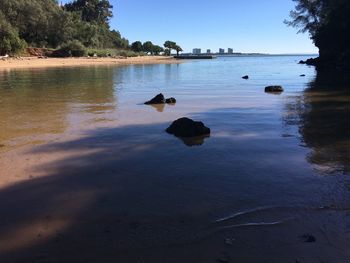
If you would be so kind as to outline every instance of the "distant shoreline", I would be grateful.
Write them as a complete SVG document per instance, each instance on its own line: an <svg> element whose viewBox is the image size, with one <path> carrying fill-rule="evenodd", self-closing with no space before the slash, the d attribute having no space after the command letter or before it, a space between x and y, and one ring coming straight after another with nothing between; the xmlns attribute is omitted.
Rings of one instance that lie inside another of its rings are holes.
<svg viewBox="0 0 350 263"><path fill-rule="evenodd" d="M121 65L144 64L172 64L181 63L181 61L177 60L172 57L158 56L144 56L142 57L116 58L46 58L30 57L12 58L0 59L0 70L20 69L60 67L90 66L107 65Z"/></svg>
<svg viewBox="0 0 350 263"><path fill-rule="evenodd" d="M220 53L214 53L206 54L208 53L204 53L197 55L197 56L203 56L210 55L218 57L244 57L249 56L253 57L258 56L296 56L309 56L313 57L316 56L320 56L317 54L273 54L255 53L235 53L231 54L225 53L224 54ZM191 53L183 53L182 56L190 56L188 55L196 56L196 55L195 55Z"/></svg>

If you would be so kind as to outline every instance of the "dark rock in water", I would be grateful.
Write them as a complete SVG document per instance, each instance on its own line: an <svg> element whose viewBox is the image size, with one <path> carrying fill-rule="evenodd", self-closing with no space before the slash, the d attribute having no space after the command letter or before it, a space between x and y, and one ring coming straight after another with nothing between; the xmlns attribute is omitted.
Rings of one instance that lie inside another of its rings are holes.
<svg viewBox="0 0 350 263"><path fill-rule="evenodd" d="M283 86L268 86L266 87L265 88L265 92L282 92L284 91L282 87Z"/></svg>
<svg viewBox="0 0 350 263"><path fill-rule="evenodd" d="M300 60L298 64L306 64L306 61Z"/></svg>
<svg viewBox="0 0 350 263"><path fill-rule="evenodd" d="M305 77L306 75L305 74L301 74L300 77Z"/></svg>
<svg viewBox="0 0 350 263"><path fill-rule="evenodd" d="M210 133L210 129L203 124L203 123L198 121L194 121L188 118L184 117L177 120L172 123L166 130L167 133L173 134L178 137L192 137L211 134Z"/></svg>
<svg viewBox="0 0 350 263"><path fill-rule="evenodd" d="M160 93L150 100L144 103L148 105L151 104L163 104L165 103L165 99L163 94L161 93Z"/></svg>
<svg viewBox="0 0 350 263"><path fill-rule="evenodd" d="M316 238L313 236L309 234L305 234L300 237L303 241L303 242L307 243L311 243L316 242Z"/></svg>
<svg viewBox="0 0 350 263"><path fill-rule="evenodd" d="M176 103L176 99L172 97L170 98L168 98L164 101L168 104L175 104Z"/></svg>
<svg viewBox="0 0 350 263"><path fill-rule="evenodd" d="M246 80L250 78L248 77L250 76L246 75L242 77L242 79L246 79Z"/></svg>

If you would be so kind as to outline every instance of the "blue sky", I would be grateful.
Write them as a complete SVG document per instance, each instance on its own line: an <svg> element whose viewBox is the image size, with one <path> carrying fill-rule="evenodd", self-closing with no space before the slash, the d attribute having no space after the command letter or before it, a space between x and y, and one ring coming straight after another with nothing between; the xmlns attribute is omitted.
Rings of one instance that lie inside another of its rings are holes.
<svg viewBox="0 0 350 263"><path fill-rule="evenodd" d="M114 7L114 16L111 22L111 27L118 30L132 42L138 40L143 42L150 40L154 43L162 45L167 40L173 40L183 47L184 51L190 51L194 48L211 49L216 52L219 48L233 48L235 52L289 53L317 53L317 49L309 38L308 34L297 34L297 30L286 26L283 22L289 15L289 11L293 9L295 3L291 0L229 0L211 1L189 0L166 1L154 0L143 1L139 0L109 0ZM68 0L62 2L69 2Z"/></svg>

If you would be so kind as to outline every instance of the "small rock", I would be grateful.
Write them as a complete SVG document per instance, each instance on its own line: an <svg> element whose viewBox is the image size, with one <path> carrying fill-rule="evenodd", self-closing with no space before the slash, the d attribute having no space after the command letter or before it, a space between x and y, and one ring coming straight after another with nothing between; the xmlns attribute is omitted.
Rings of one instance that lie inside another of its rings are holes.
<svg viewBox="0 0 350 263"><path fill-rule="evenodd" d="M265 92L282 92L284 91L282 87L283 86L268 86L266 87L265 88Z"/></svg>
<svg viewBox="0 0 350 263"><path fill-rule="evenodd" d="M161 93L160 93L150 100L144 103L145 104L163 104L165 103L165 99L163 94Z"/></svg>
<svg viewBox="0 0 350 263"><path fill-rule="evenodd" d="M303 241L303 242L307 243L311 243L316 242L316 238L312 235L309 234L305 234L300 237Z"/></svg>
<svg viewBox="0 0 350 263"><path fill-rule="evenodd" d="M246 79L246 80L250 78L248 77L250 76L246 75L242 77L242 79Z"/></svg>
<svg viewBox="0 0 350 263"><path fill-rule="evenodd" d="M164 101L168 104L175 104L176 103L176 99L172 97L170 98L168 98Z"/></svg>
<svg viewBox="0 0 350 263"><path fill-rule="evenodd" d="M301 60L300 59L299 64L306 64L306 61Z"/></svg>
<svg viewBox="0 0 350 263"><path fill-rule="evenodd" d="M210 134L210 129L203 124L203 123L198 121L194 121L188 118L184 117L177 120L172 123L166 130L167 133L173 134L178 137L192 137Z"/></svg>
<svg viewBox="0 0 350 263"><path fill-rule="evenodd" d="M306 75L305 74L301 74L300 77L305 77Z"/></svg>

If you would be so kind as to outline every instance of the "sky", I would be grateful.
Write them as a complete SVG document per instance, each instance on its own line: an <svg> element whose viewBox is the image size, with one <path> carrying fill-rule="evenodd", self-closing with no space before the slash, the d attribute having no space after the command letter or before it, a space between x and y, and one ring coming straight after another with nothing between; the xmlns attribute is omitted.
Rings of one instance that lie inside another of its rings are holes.
<svg viewBox="0 0 350 263"><path fill-rule="evenodd" d="M110 20L111 28L117 30L132 43L138 40L142 42L151 40L154 44L162 45L167 40L175 41L187 52L191 52L193 48L200 48L204 51L209 48L215 53L220 48L233 48L235 52L253 52L277 54L312 53L317 53L318 49L314 46L307 33L303 34L297 34L297 29L285 25L283 21L289 17L289 12L294 8L295 4L292 0L220 0L216 1L204 0L179 0L175 1L151 0L144 1L140 0L109 0L113 7L114 17ZM70 0L63 0L64 4Z"/></svg>

